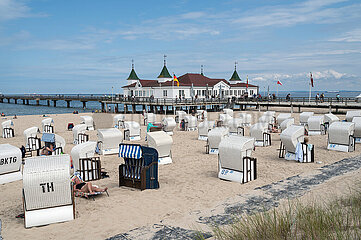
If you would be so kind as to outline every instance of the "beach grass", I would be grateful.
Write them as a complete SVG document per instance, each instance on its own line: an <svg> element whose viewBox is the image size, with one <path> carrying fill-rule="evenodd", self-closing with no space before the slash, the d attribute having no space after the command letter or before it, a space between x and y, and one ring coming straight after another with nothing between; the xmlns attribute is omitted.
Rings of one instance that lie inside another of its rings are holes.
<svg viewBox="0 0 361 240"><path fill-rule="evenodd" d="M237 218L234 223L228 226L218 226L213 229L214 238L223 240L244 239L252 240L269 239L361 239L361 190L350 190L350 194L344 197L340 197L328 202L313 202L306 204L299 201L289 201L287 207L277 208L263 212L256 213L252 215L247 215Z"/></svg>

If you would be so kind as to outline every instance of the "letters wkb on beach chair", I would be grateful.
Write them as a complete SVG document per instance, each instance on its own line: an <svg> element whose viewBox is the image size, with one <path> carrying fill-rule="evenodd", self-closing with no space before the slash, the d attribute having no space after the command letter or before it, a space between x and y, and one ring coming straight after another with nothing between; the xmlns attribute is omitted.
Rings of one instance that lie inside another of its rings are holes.
<svg viewBox="0 0 361 240"><path fill-rule="evenodd" d="M70 156L66 154L61 155L51 156L42 156L30 158L25 162L23 173L23 196L25 223L26 228L73 220L75 217L75 208L70 178Z"/></svg>
<svg viewBox="0 0 361 240"><path fill-rule="evenodd" d="M223 138L219 146L219 153L218 157L219 163L219 171L218 176L220 179L238 182L241 183L245 183L256 179L257 175L256 158L252 158L251 155L255 142L254 138L241 136L237 136L231 135Z"/></svg>
<svg viewBox="0 0 361 240"><path fill-rule="evenodd" d="M14 133L14 129L11 127L14 125L12 120L8 120L3 122L2 121L1 127L2 125L2 137L5 138L11 138L15 136Z"/></svg>
<svg viewBox="0 0 361 240"><path fill-rule="evenodd" d="M123 158L126 163L119 165L119 186L124 186L136 188L143 190L146 189L154 189L159 188L158 175L158 153L156 149L135 144L119 144L119 156Z"/></svg>
<svg viewBox="0 0 361 240"><path fill-rule="evenodd" d="M9 144L0 144L0 184L2 184L15 181L22 179L21 167L22 159L22 154L19 148L16 147Z"/></svg>

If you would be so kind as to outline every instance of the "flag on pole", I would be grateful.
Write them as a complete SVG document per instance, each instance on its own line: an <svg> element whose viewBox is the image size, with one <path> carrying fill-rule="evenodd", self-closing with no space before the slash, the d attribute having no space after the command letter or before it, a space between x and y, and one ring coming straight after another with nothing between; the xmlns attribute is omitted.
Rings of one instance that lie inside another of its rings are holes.
<svg viewBox="0 0 361 240"><path fill-rule="evenodd" d="M282 82L281 83L278 79L277 84L278 84L282 86L283 85Z"/></svg>
<svg viewBox="0 0 361 240"><path fill-rule="evenodd" d="M314 87L313 76L312 77L312 72L310 72L310 82L312 87Z"/></svg>
<svg viewBox="0 0 361 240"><path fill-rule="evenodd" d="M179 87L179 82L175 74L174 73L173 80L173 81L177 83L177 87Z"/></svg>
<svg viewBox="0 0 361 240"><path fill-rule="evenodd" d="M248 88L248 84L249 84L248 80L248 76L247 74L247 79L246 88Z"/></svg>

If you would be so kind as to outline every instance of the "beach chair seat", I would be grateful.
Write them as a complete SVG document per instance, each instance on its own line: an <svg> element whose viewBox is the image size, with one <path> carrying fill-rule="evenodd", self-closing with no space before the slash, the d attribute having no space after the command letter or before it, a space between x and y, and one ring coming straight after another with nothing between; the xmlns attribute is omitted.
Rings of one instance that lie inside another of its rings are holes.
<svg viewBox="0 0 361 240"><path fill-rule="evenodd" d="M332 150L346 152L353 152L355 149L355 139L354 135L355 127L355 123L353 122L334 122L329 126L328 137L328 144L327 148L328 150Z"/></svg>
<svg viewBox="0 0 361 240"><path fill-rule="evenodd" d="M124 159L124 164L119 165L119 186L125 186L135 188L142 190L147 189L155 189L159 188L158 175L158 153L156 149L149 147L142 146L138 144L123 144L123 143L119 145L119 156Z"/></svg>
<svg viewBox="0 0 361 240"><path fill-rule="evenodd" d="M97 132L97 146L96 151L97 153L102 155L117 154L119 149L119 145L123 140L123 135L122 131L116 128L109 128L105 129L98 129Z"/></svg>
<svg viewBox="0 0 361 240"><path fill-rule="evenodd" d="M211 129L208 133L208 135L206 147L206 153L209 154L218 154L219 150L219 145L221 141L224 137L228 136L229 132L229 129L225 127L218 127Z"/></svg>

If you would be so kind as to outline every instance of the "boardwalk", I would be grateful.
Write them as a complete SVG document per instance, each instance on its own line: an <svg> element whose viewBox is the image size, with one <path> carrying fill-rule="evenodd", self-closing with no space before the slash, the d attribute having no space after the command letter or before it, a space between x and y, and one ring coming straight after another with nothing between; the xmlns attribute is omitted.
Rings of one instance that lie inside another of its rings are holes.
<svg viewBox="0 0 361 240"><path fill-rule="evenodd" d="M291 108L291 111L301 111L301 108L326 108L330 111L338 112L341 109L361 109L361 102L357 102L355 98L325 98L324 101L316 101L313 97L309 102L309 99L300 97L287 99L285 98L279 98L271 100L267 99L250 98L246 99L238 98L230 99L221 99L217 98L209 99L150 99L149 97L125 98L119 95L111 96L76 95L0 95L0 102L7 103L21 104L30 105L32 101L35 105L40 105L40 101L45 101L47 106L51 106L56 107L58 101L65 101L68 108L71 107L71 101L77 101L82 102L84 108L86 107L86 103L91 101L100 103L101 109L103 111L107 111L108 107L112 106L119 110L119 105L124 105L124 112L128 111L128 107L132 105L132 112L136 112L136 106L141 106L141 109L147 109L154 112L166 110L171 111L178 109L206 109L210 111L216 111L225 107L230 107L235 109L244 110L248 107L252 106L258 108L262 107L266 108L277 107L284 107Z"/></svg>

